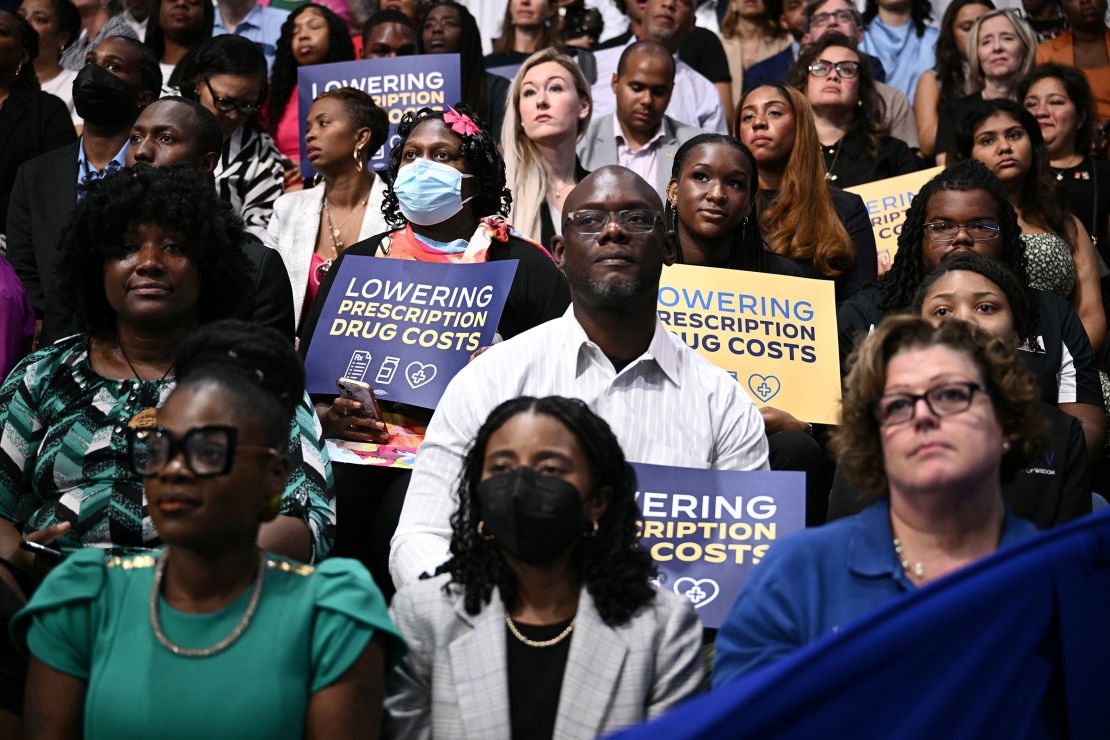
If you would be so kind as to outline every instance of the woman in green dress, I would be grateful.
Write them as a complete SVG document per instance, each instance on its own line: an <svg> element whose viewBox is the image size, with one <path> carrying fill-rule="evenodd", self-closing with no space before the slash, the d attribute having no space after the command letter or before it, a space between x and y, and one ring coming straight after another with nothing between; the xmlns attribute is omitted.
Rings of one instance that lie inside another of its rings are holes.
<svg viewBox="0 0 1110 740"><path fill-rule="evenodd" d="M277 332L227 320L209 326L185 341L176 360L178 384L158 412L153 426L129 430L131 464L144 481L151 514L166 548L161 552L120 558L92 548L77 551L53 570L12 624L13 637L31 656L24 713L25 737L146 738L222 738L377 737L381 719L384 672L389 661L400 658L404 646L388 615L381 594L362 566L348 559L330 559L315 568L262 551L258 546L259 526L277 516L291 461L281 450L303 389L304 375L298 356Z"/></svg>

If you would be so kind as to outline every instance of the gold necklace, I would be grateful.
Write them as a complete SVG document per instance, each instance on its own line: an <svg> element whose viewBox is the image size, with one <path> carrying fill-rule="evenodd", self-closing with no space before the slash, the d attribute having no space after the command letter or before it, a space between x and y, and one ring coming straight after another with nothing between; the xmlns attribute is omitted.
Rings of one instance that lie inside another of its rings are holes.
<svg viewBox="0 0 1110 740"><path fill-rule="evenodd" d="M346 220L341 223L338 227L334 224L328 201L326 195L323 201L324 210L329 232L334 249L336 253L334 258L337 258L345 246L341 238L342 228L346 226L358 212L366 207L368 203L369 195L353 208Z"/></svg>
<svg viewBox="0 0 1110 740"><path fill-rule="evenodd" d="M843 136L837 143L833 155L832 161L825 175L825 180L831 182L835 182L839 177L833 172L835 168L843 140Z"/></svg>
<svg viewBox="0 0 1110 740"><path fill-rule="evenodd" d="M517 628L510 615L506 614L505 621L509 630L517 640L530 647L537 648L544 648L556 645L561 642L570 635L574 628L576 621L576 616L572 619L567 627L559 634L553 638L541 641L534 641L524 636Z"/></svg>

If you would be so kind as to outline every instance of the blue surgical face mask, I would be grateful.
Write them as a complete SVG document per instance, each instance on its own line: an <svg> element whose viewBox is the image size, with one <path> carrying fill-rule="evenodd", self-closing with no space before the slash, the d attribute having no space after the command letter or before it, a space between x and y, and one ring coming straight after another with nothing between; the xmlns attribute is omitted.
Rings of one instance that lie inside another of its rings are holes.
<svg viewBox="0 0 1110 740"><path fill-rule="evenodd" d="M400 210L406 219L413 224L429 226L444 222L460 212L464 204L474 197L462 201L461 192L462 179L473 177L445 164L422 158L401 167L393 185L393 191L397 198Z"/></svg>

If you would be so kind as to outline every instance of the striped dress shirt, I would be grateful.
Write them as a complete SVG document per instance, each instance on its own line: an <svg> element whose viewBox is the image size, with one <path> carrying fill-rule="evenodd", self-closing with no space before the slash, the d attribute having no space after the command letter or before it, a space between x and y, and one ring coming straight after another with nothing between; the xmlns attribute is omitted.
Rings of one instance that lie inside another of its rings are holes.
<svg viewBox="0 0 1110 740"><path fill-rule="evenodd" d="M390 572L398 589L446 561L451 533L449 519L457 506L457 489L465 456L487 416L499 403L515 397L556 395L581 399L610 425L629 461L706 469L757 470L768 468L768 446L761 414L736 381L683 344L657 321L654 335L646 352L618 372L573 316L573 306L562 316L496 345L468 365L451 382L440 401L421 445L398 525L391 543Z"/></svg>

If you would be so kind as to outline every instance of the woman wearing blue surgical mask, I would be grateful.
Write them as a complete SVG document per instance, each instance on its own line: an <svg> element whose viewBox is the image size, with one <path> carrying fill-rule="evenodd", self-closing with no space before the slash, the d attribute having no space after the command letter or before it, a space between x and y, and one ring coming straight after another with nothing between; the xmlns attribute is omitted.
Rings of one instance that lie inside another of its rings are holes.
<svg viewBox="0 0 1110 740"><path fill-rule="evenodd" d="M490 413L469 451L457 493L458 507L452 517L451 558L433 578L402 587L391 604L394 621L414 649L387 680L386 737L416 737L593 738L654 718L698 691L704 671L700 623L686 599L651 584L656 569L637 537L636 478L609 426L578 399L521 397L504 402Z"/></svg>
<svg viewBox="0 0 1110 740"><path fill-rule="evenodd" d="M464 105L441 112L426 108L405 114L399 124L390 155L391 187L387 189L381 211L392 230L357 243L342 252L324 276L300 332L301 351L305 354L340 263L349 254L442 263L476 263L500 260L519 260L497 332L504 340L562 314L571 301L566 281L544 248L523 236L504 221L512 198L505 184L505 167L489 128ZM349 414L351 401L337 398L329 407L318 406L327 437L366 442L384 442L387 438L380 423Z"/></svg>

